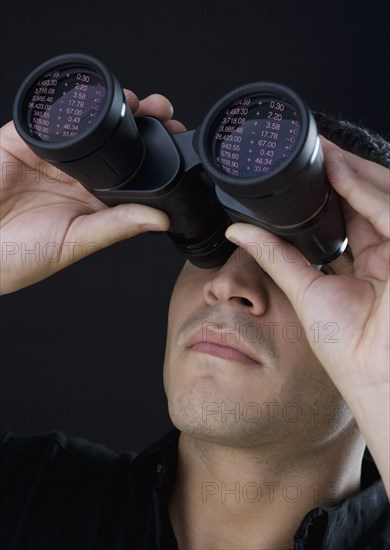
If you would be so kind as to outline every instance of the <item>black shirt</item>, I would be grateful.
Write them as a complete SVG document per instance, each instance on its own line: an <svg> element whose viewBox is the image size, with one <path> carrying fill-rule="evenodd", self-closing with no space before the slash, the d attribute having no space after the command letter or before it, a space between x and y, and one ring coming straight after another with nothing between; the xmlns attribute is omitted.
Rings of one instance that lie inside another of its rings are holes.
<svg viewBox="0 0 390 550"><path fill-rule="evenodd" d="M179 431L173 430L141 453L116 453L102 445L94 444L80 438L67 437L61 432L54 432L44 435L16 437L10 432L0 435L0 550L139 550L176 550L177 546L168 515L168 497L175 477ZM306 515L296 533L294 550L385 550L390 548L389 503L374 463L365 457L362 468L362 491L333 507L314 509Z"/></svg>

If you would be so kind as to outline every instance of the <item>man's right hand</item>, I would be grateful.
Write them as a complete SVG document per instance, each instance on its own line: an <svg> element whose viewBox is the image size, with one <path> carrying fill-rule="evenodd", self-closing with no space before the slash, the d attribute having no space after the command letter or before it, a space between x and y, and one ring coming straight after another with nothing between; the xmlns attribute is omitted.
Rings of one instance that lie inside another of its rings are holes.
<svg viewBox="0 0 390 550"><path fill-rule="evenodd" d="M108 207L90 193L78 182L36 156L20 138L12 121L1 128L0 152L2 172L0 184L0 216L1 260L0 294L11 293L44 279L91 253L148 230L167 231L170 221L166 214L154 208L137 204L124 204ZM125 94L134 116L153 116L162 121L172 134L186 129L180 122L172 120L173 108L169 100L158 94L154 94L141 101L131 92L125 89Z"/></svg>

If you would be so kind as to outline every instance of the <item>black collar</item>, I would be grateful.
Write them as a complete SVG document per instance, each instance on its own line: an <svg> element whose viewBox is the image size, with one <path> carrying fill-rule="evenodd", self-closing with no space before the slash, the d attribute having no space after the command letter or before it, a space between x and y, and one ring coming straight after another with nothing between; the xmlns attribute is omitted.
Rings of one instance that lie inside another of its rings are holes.
<svg viewBox="0 0 390 550"><path fill-rule="evenodd" d="M371 458L366 453L362 465L361 492L344 500L332 507L319 507L312 510L304 517L294 537L295 542L294 550L386 550L390 548L389 502L377 469ZM179 431L174 429L135 457L132 467L132 483L134 487L134 506L137 519L139 548L146 550L177 550L177 545L168 515L168 498L174 482L177 463Z"/></svg>

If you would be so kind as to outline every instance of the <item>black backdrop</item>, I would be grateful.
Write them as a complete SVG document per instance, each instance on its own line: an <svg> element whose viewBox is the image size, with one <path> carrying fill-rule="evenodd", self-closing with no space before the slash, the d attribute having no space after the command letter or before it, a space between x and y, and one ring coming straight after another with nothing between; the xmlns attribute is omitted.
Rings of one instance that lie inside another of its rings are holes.
<svg viewBox="0 0 390 550"><path fill-rule="evenodd" d="M388 31L389 12L385 2L344 2L329 0L189 0L96 0L93 4L72 0L3 0L1 46L1 124L11 119L13 97L20 82L37 64L54 55L79 51L100 57L124 85L143 97L155 91L167 95L175 105L175 116L191 128L198 125L209 106L222 94L241 84L261 80L281 82L295 88L312 107L359 122L388 136L388 100L390 96L388 61L389 54ZM56 429L102 443L116 450L140 449L171 427L162 384L162 363L170 292L183 261L165 236L141 235L99 252L45 281L16 293L1 297L0 429L8 428L18 434L44 433Z"/></svg>

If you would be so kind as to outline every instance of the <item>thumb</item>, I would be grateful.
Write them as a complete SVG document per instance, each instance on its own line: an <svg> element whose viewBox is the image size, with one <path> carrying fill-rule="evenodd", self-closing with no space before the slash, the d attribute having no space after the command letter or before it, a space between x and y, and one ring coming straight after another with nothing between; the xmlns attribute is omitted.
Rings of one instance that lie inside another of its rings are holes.
<svg viewBox="0 0 390 550"><path fill-rule="evenodd" d="M121 204L114 207L110 207L92 214L82 215L74 219L66 235L66 241L81 243L76 249L82 251L83 257L125 239L130 238L138 234L148 231L167 231L171 222L168 217L164 212L148 206L137 204ZM78 260L77 254L75 254L74 261Z"/></svg>
<svg viewBox="0 0 390 550"><path fill-rule="evenodd" d="M246 223L235 223L228 227L225 237L238 246L244 248L268 274L285 294L293 306L298 316L303 315L302 309L307 291L315 280L325 276L310 264L302 254L292 245L273 234L257 226Z"/></svg>

